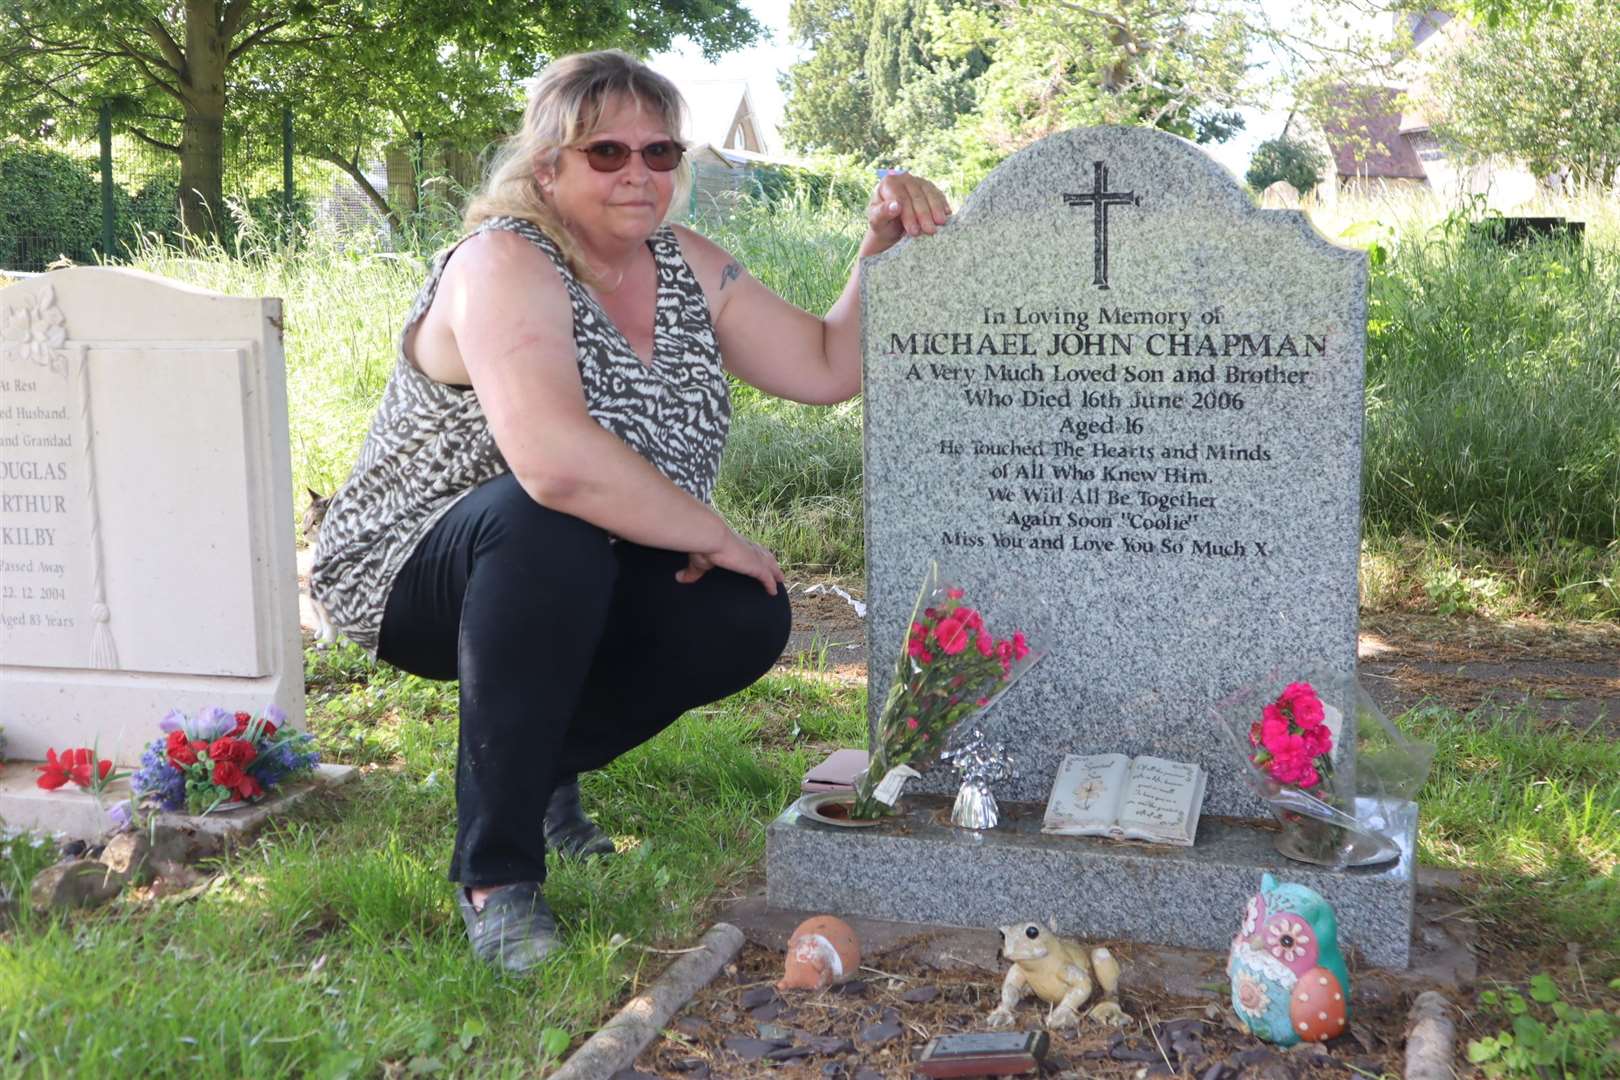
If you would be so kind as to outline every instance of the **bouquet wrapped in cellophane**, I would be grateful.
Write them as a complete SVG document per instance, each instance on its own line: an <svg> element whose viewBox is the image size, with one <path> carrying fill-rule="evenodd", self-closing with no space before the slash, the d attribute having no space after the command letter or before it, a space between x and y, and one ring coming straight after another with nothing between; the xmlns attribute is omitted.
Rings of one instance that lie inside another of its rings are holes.
<svg viewBox="0 0 1620 1080"><path fill-rule="evenodd" d="M932 563L917 600L871 745L867 770L856 779L852 817L870 819L890 812L905 780L918 775L939 757L955 727L987 710L1042 654L1028 642L1024 630L996 624L977 606L971 588L942 574L937 563Z"/></svg>
<svg viewBox="0 0 1620 1080"><path fill-rule="evenodd" d="M1404 734L1369 696L1353 673L1309 669L1285 673L1278 671L1239 689L1215 705L1214 713L1227 735L1241 774L1282 827L1278 850L1295 860L1338 868L1396 856L1399 850L1391 834L1402 805L1415 798L1427 777L1436 748Z"/></svg>

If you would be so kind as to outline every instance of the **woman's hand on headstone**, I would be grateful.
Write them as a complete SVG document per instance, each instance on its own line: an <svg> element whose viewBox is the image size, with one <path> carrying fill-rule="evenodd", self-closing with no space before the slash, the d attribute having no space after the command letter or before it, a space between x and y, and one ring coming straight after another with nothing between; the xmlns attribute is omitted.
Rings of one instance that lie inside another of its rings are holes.
<svg viewBox="0 0 1620 1080"><path fill-rule="evenodd" d="M931 182L904 172L891 172L880 180L868 205L869 234L867 243L863 245L862 255L873 255L885 250L905 236L932 235L949 220L952 210L944 194Z"/></svg>
<svg viewBox="0 0 1620 1080"><path fill-rule="evenodd" d="M689 553L688 566L675 574L677 581L686 584L694 583L711 569L718 567L758 580L770 595L776 595L778 584L785 584L785 578L773 553L764 547L728 530L727 539L717 551Z"/></svg>

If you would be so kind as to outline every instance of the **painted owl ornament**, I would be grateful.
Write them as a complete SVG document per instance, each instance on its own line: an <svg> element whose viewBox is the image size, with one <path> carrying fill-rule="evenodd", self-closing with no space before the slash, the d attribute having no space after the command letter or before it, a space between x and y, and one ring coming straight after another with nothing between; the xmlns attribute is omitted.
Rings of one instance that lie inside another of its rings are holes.
<svg viewBox="0 0 1620 1080"><path fill-rule="evenodd" d="M1336 918L1333 909L1317 892L1297 884L1277 882L1271 874L1263 874L1260 894L1249 899L1242 927L1233 940L1226 971L1231 979L1233 1012L1255 1037L1288 1047L1302 1041L1324 1042L1347 1031L1349 1020L1350 980L1337 940Z"/></svg>

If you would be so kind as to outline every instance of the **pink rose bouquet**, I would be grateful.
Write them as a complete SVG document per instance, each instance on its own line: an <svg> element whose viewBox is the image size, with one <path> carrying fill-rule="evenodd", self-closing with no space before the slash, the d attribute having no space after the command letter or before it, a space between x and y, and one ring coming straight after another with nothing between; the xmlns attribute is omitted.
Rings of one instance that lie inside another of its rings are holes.
<svg viewBox="0 0 1620 1080"><path fill-rule="evenodd" d="M1393 838L1406 809L1426 780L1435 747L1407 737L1374 702L1352 673L1319 668L1307 672L1271 673L1236 690L1214 704L1212 711L1240 764L1240 774L1280 827L1277 849L1291 859L1327 866L1367 865L1399 856L1400 848Z"/></svg>

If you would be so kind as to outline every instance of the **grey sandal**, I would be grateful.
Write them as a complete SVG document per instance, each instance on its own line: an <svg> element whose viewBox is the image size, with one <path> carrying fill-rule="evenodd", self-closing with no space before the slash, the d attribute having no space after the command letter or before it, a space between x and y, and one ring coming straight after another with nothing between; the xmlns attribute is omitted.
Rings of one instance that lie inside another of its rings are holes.
<svg viewBox="0 0 1620 1080"><path fill-rule="evenodd" d="M458 888L457 901L474 952L481 959L515 973L526 972L539 965L555 949L561 946L554 918L543 897L539 882L524 882L497 888L488 895L481 910L474 908L466 887Z"/></svg>

